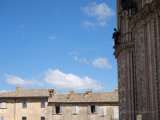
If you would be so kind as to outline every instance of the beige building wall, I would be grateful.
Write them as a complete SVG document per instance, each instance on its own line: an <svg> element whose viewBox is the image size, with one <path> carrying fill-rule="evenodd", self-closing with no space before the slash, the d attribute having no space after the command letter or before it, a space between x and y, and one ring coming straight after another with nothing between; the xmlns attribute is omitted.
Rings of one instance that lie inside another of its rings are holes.
<svg viewBox="0 0 160 120"><path fill-rule="evenodd" d="M26 117L26 120L41 120L41 117L43 117L47 120L111 120L111 118L115 118L115 113L118 118L119 118L118 105L118 89L117 87L115 92L100 92L94 93L89 89L88 93L74 93L72 89L69 94L56 94L55 90L45 89L18 89L17 90L18 86L15 91L11 91L3 93L0 93L0 115L0 120L22 120L22 117ZM45 107L41 109L41 101L44 100L45 102ZM27 101L27 107L25 107L25 102L23 102L25 108L23 108L23 106L22 101ZM92 109L93 114L91 111L89 115L88 111ZM88 106L93 106L89 110L88 107ZM58 110L61 114L56 114L57 112ZM72 114L75 110L77 114ZM52 114L53 112L53 108L57 108L55 109L54 110L54 114ZM6 105L1 103L6 102ZM1 117L5 117L5 119L2 119ZM73 108L75 105L79 107L74 107L74 109ZM102 112L101 109L105 109ZM58 106L56 105L60 106L62 107L56 107ZM75 108L78 108L77 111ZM102 116L103 114L104 112L104 116Z"/></svg>
<svg viewBox="0 0 160 120"><path fill-rule="evenodd" d="M6 119L7 120L22 120L22 117L27 117L27 120L39 120L44 116L45 118L47 111L48 113L47 108L48 102L46 101L49 101L45 98L31 98L21 99L17 98L19 99L0 99L0 103L3 102L7 102L7 108L5 109L1 109L0 107L0 119L3 115ZM22 108L22 100L27 100L27 108ZM45 100L45 108L41 108L41 101L42 99Z"/></svg>
<svg viewBox="0 0 160 120"><path fill-rule="evenodd" d="M5 101L6 103L7 101L7 108L5 109L0 109L0 117L4 116L6 119L7 120L22 120L22 117L27 117L27 120L41 120L41 117L45 117L45 120L112 120L110 119L114 117L114 111L115 107L117 110L118 108L117 104L113 104L107 103L109 104L104 103L90 104L75 104L78 105L78 114L74 115L73 114L73 105L76 105L74 104L57 104L61 106L62 106L62 115L52 114L53 107L53 103L50 103L49 106L46 98L45 101L45 108L41 108L41 100L44 98L31 98L23 99L17 98L19 99L14 99L10 98L12 99L2 99L1 98L0 103ZM98 105L98 113L96 114L88 114L88 105ZM22 108L22 100L27 100L27 108ZM106 116L105 114L102 118L101 113L101 109L106 109ZM57 105L56 103L55 105Z"/></svg>
<svg viewBox="0 0 160 120"><path fill-rule="evenodd" d="M73 105L76 105L74 104L57 104L61 106L62 106L62 115L56 114L52 115L53 104L49 105L48 110L49 108L48 112L49 111L47 115L48 117L48 119L46 120L112 120L110 119L114 117L114 110L115 108L118 109L118 106L116 105L106 104L102 104L99 103L95 104L75 104L78 105L78 114L74 115L73 112ZM98 105L98 113L96 114L88 114L88 105ZM105 114L102 118L101 113L101 109L106 109L106 116Z"/></svg>

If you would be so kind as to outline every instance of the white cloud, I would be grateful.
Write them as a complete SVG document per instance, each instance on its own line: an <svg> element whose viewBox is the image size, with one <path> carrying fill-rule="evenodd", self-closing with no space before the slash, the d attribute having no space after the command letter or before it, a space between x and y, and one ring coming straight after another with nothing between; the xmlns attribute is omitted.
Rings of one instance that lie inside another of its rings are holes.
<svg viewBox="0 0 160 120"><path fill-rule="evenodd" d="M83 26L88 27L96 28L94 27L97 26L93 23L89 21L83 21L82 25L83 23Z"/></svg>
<svg viewBox="0 0 160 120"><path fill-rule="evenodd" d="M81 78L81 77L78 76L73 74L67 74L60 72L62 71L49 69L45 74L45 81L54 88L58 89L62 89L62 90L66 89L66 90L70 89L81 90L85 90L90 88L95 90L99 90L103 88L97 81L90 78L86 76Z"/></svg>
<svg viewBox="0 0 160 120"><path fill-rule="evenodd" d="M1 90L0 93L8 92L6 90Z"/></svg>
<svg viewBox="0 0 160 120"><path fill-rule="evenodd" d="M4 75L7 83L13 85L18 85L16 84L25 86L28 85L43 85L43 83L39 82L38 81L33 79L34 80L25 80L19 77L12 75L4 74L6 75Z"/></svg>
<svg viewBox="0 0 160 120"><path fill-rule="evenodd" d="M90 5L83 8L81 8L83 12L84 11L88 16L92 16L97 17L98 20L106 19L106 18L114 15L114 13L112 9L111 8L110 9L108 5L104 3L98 4L95 2L93 2L89 4Z"/></svg>
<svg viewBox="0 0 160 120"><path fill-rule="evenodd" d="M92 61L92 65L95 67L102 68L106 68L111 69L113 67L107 62L109 61L105 58L103 58L99 57L101 58L96 58L96 59Z"/></svg>
<svg viewBox="0 0 160 120"><path fill-rule="evenodd" d="M56 39L56 37L52 35L49 37L49 39L54 40Z"/></svg>
<svg viewBox="0 0 160 120"><path fill-rule="evenodd" d="M102 21L98 23L100 27L101 26L105 26L106 24L106 22L104 21Z"/></svg>
<svg viewBox="0 0 160 120"><path fill-rule="evenodd" d="M75 55L74 60L80 62L87 64L88 62L85 58L81 59L76 56Z"/></svg>
<svg viewBox="0 0 160 120"><path fill-rule="evenodd" d="M75 55L79 53L75 51L74 51L70 52L69 51L69 55Z"/></svg>
<svg viewBox="0 0 160 120"><path fill-rule="evenodd" d="M95 25L104 26L106 25L106 20L107 18L115 15L115 14L111 8L105 3L96 4L98 3L95 2L90 3L88 6L81 8L81 9L85 14L91 17L95 17L97 21L95 22L97 23L89 22L89 21L85 23L87 27L87 25L88 23L88 26L92 26L92 27L94 26L95 28ZM83 23L84 25L84 22Z"/></svg>

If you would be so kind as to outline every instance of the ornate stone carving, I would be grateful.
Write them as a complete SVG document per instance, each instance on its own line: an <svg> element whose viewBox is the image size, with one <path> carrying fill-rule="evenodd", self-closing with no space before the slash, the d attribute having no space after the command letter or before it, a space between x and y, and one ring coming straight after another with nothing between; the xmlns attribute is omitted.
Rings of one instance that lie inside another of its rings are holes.
<svg viewBox="0 0 160 120"><path fill-rule="evenodd" d="M129 19L129 26L131 29L132 31L134 27L138 25L137 24L141 23L142 20L143 22L146 18L147 17L153 13L156 13L158 16L160 13L160 0L155 0L157 1L150 3L152 4L146 4L144 8Z"/></svg>
<svg viewBox="0 0 160 120"><path fill-rule="evenodd" d="M122 52L122 51L130 48L134 48L134 41L130 42L129 42L122 44L120 44L116 49L114 53L115 57L117 58L120 52Z"/></svg>
<svg viewBox="0 0 160 120"><path fill-rule="evenodd" d="M119 94L119 104L120 108L119 106L119 111L121 111L120 114L120 118L121 120L125 120L126 118L126 111L127 113L126 109L126 105L123 103L126 103L126 93L125 95L126 88L124 87L125 85L125 79L126 81L125 76L125 63L126 57L123 51L120 56L117 58L118 62L118 80Z"/></svg>
<svg viewBox="0 0 160 120"><path fill-rule="evenodd" d="M117 59L118 65L118 70L119 94L120 120L134 120L137 115L141 114L145 116L147 120L156 120L160 119L160 0L156 0L147 4L139 11L133 16L128 19L128 23L125 22L119 23L121 27L127 28L129 33L131 33L131 41L129 42L128 38L122 35L122 39L128 39L123 41L120 45L115 48L114 54Z"/></svg>
<svg viewBox="0 0 160 120"><path fill-rule="evenodd" d="M137 113L142 114L144 111L145 113L146 107L146 89L145 74L145 68L144 53L144 32L142 26L141 29L139 29L135 35L136 35L135 38L135 47L136 63L136 83L137 87L136 85L137 91L136 89L137 93L136 91L137 97L136 97L137 99L137 108L136 106L137 110L136 109Z"/></svg>

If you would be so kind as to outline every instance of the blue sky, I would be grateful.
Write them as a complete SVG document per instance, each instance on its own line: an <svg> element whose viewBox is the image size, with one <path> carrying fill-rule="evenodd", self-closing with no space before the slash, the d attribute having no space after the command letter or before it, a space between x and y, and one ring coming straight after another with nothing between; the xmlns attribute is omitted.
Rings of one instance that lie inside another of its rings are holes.
<svg viewBox="0 0 160 120"><path fill-rule="evenodd" d="M0 82L0 91L6 91L15 90L16 85L19 84L21 89L36 89L53 88L57 90L57 92L66 92L72 88L78 92L83 92L90 88L95 92L102 91L114 91L114 89L117 85L117 64L112 52L114 52L112 35L114 26L116 28L116 5L115 0L13 0L1 0L0 3Z"/></svg>

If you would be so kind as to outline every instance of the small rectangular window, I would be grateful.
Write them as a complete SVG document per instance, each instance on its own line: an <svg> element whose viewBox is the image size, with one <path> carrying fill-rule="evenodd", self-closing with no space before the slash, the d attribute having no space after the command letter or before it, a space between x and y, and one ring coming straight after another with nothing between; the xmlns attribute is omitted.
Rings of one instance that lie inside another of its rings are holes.
<svg viewBox="0 0 160 120"><path fill-rule="evenodd" d="M22 108L27 108L27 102L28 101L24 100L22 102Z"/></svg>
<svg viewBox="0 0 160 120"><path fill-rule="evenodd" d="M26 117L22 117L22 120L27 120L27 118Z"/></svg>
<svg viewBox="0 0 160 120"><path fill-rule="evenodd" d="M95 114L93 113L97 114L98 112L98 106L96 105L90 105L92 106L88 106L88 114Z"/></svg>
<svg viewBox="0 0 160 120"><path fill-rule="evenodd" d="M92 113L91 112L91 106L89 104L88 109L88 114Z"/></svg>
<svg viewBox="0 0 160 120"><path fill-rule="evenodd" d="M1 108L3 108L3 109L7 108L6 103L7 102L1 102Z"/></svg>
<svg viewBox="0 0 160 120"><path fill-rule="evenodd" d="M91 106L91 113L95 113L95 106Z"/></svg>
<svg viewBox="0 0 160 120"><path fill-rule="evenodd" d="M74 115L78 114L78 107L79 106L75 105L73 107L73 114L76 114Z"/></svg>
<svg viewBox="0 0 160 120"><path fill-rule="evenodd" d="M41 120L45 120L45 117L41 117Z"/></svg>
<svg viewBox="0 0 160 120"><path fill-rule="evenodd" d="M119 108L117 107L115 107L113 108L114 112L114 118L119 118Z"/></svg>
<svg viewBox="0 0 160 120"><path fill-rule="evenodd" d="M62 106L53 106L52 114L62 114Z"/></svg>
<svg viewBox="0 0 160 120"><path fill-rule="evenodd" d="M45 100L41 100L41 108L45 108Z"/></svg>
<svg viewBox="0 0 160 120"><path fill-rule="evenodd" d="M56 114L59 114L60 112L60 106L56 106Z"/></svg>
<svg viewBox="0 0 160 120"><path fill-rule="evenodd" d="M101 109L101 117L104 117L106 114L106 109L102 108L104 109Z"/></svg>
<svg viewBox="0 0 160 120"><path fill-rule="evenodd" d="M6 120L6 119L3 115L1 118L0 116L1 120Z"/></svg>

